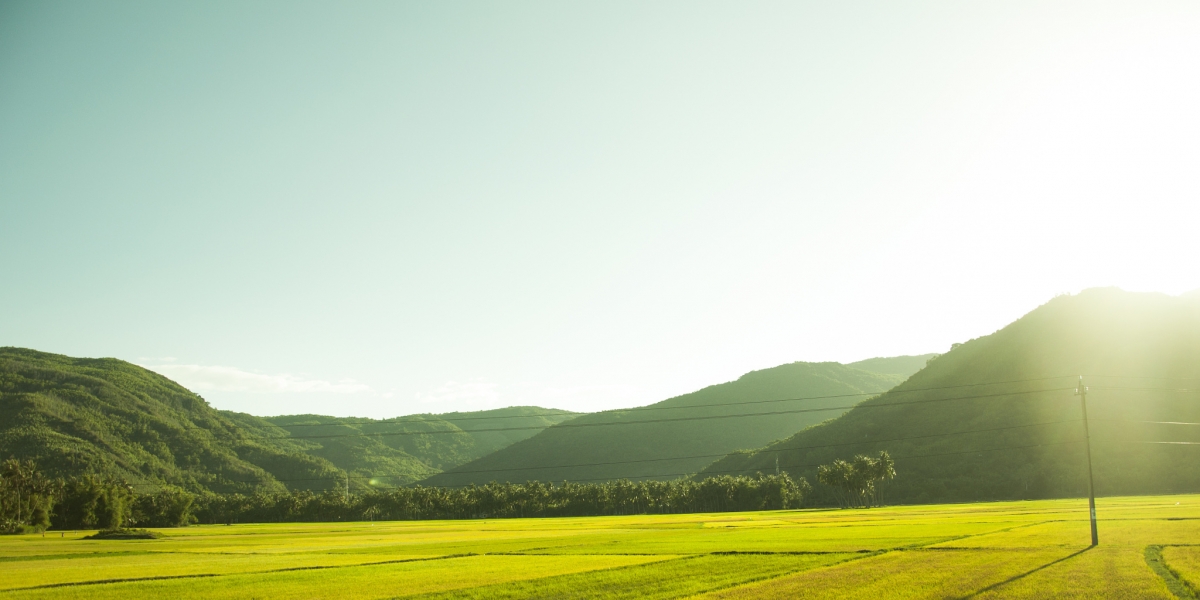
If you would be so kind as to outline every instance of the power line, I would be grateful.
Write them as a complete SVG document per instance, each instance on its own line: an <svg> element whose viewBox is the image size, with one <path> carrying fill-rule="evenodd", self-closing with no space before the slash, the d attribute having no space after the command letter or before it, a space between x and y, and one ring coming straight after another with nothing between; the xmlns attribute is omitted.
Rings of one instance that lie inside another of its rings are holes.
<svg viewBox="0 0 1200 600"><path fill-rule="evenodd" d="M1099 419L1093 418L1092 421L1123 422L1131 423L1152 424L1175 425L1182 425L1193 426L1200 425L1200 422L1188 422L1166 421L1148 421L1142 420L1120 419L1101 418Z"/></svg>
<svg viewBox="0 0 1200 600"><path fill-rule="evenodd" d="M270 423L280 428L303 427L313 427L362 424L367 425L402 423L412 423L455 422L477 420L490 420L506 418L534 418L548 414L559 415L563 414L581 416L626 413L632 411L675 410L774 403L869 396L876 396L889 393L910 393L995 385L1036 382L1067 378L1072 376L1049 377L953 385L921 388L901 389L894 388L882 391L786 398L779 399L672 406L660 406L654 405L639 407L611 409L589 413L565 411L535 415L506 415L490 417L484 416L453 418L442 418L437 415L412 415L390 419L358 421L345 421L326 423L305 423L284 425Z"/></svg>
<svg viewBox="0 0 1200 600"><path fill-rule="evenodd" d="M938 457L980 453L986 452L1054 446L1078 443L1082 443L1083 440L1071 440L1071 441L982 449L945 453L891 457L895 460L904 460L916 458L923 458ZM628 479L650 479L662 477L679 477L693 475L704 475L716 473L720 474L729 473L743 473L746 469L729 469L731 470L708 471L696 473L673 473L638 476ZM781 469L796 469L818 467L822 465L818 463L811 464L791 465L781 465ZM569 482L604 481L611 481L616 479L607 478L574 479ZM472 484L447 487L458 488L467 487Z"/></svg>
<svg viewBox="0 0 1200 600"><path fill-rule="evenodd" d="M568 427L650 423L678 421L703 420L717 418L765 416L780 414L803 413L858 408L871 408L961 400L977 399L1041 393L1074 389L1075 388L1052 388L1011 392L919 400L915 401L870 404L789 411L774 411L767 413L757 413L636 421L587 424L561 424L556 427ZM230 483L269 483L274 480L283 483L305 481L326 481L345 476L340 474L334 476L302 479L275 479L266 471L266 478L250 480L234 480ZM413 435L431 433L453 433L451 432L385 432L394 435ZM311 436L316 438L339 437L359 437L378 434L347 434L332 436ZM355 476L351 478L358 479L392 478L396 476L376 476ZM250 439L309 439L309 437L271 437ZM474 430L477 431L504 431L530 428L495 428L488 430ZM135 486L152 487L161 487L161 484L130 484ZM719 458L727 455L698 456L697 458ZM628 461L632 462L648 462L667 459L647 459L643 461ZM938 435L954 435L972 432L965 431ZM875 442L861 442L864 443L881 443L889 440L879 440ZM829 447L853 444L834 444ZM687 457L679 457L672 460L683 460ZM1015 426L997 429L1017 428L1022 426ZM966 386L945 386L949 388ZM937 435L916 437L937 437ZM538 467L542 468L562 468L560 467ZM496 471L501 473L510 469ZM811 448L793 448L798 450Z"/></svg>
<svg viewBox="0 0 1200 600"><path fill-rule="evenodd" d="M1200 377L1170 377L1148 376L1118 375L1088 375L1087 378L1121 379L1143 379L1154 380L1177 381L1200 381Z"/></svg>
<svg viewBox="0 0 1200 600"><path fill-rule="evenodd" d="M548 416L570 415L577 416L596 413L565 411L557 409L546 409L547 412L529 415L506 415L451 418L443 418L437 415L418 414L388 419L349 421L340 421L325 423L308 423L280 424L269 421L272 417L255 417L268 421L271 425L282 428L335 426L342 425L365 425L421 423L456 422L478 420L514 419L519 418L531 419ZM315 417L335 419L339 418L320 415ZM617 410L633 410L631 409L613 409Z"/></svg>
<svg viewBox="0 0 1200 600"><path fill-rule="evenodd" d="M1065 387L930 399L902 402L891 402L832 407L726 415L720 415L582 424L562 423L555 427L573 427L703 420L721 418L766 416L860 408L872 408L1033 394L1074 389ZM815 446L769 449L762 450L757 453L771 453L884 443L996 431L1075 422L1080 419L1021 424L1020 425L897 438L860 441ZM547 466L454 472L449 474L468 474L555 469L671 461L701 458L720 458L732 453L721 454ZM238 483L292 483L306 481L326 481L345 478L358 480L367 479L395 478L391 475L350 476L341 473L327 477L276 479L265 471L263 479L232 481ZM1080 439L1063 442L971 450L956 452L892 457L901 460L957 455L1079 443ZM644 409L673 409L704 408L710 406L753 404L857 396L864 393L830 396L673 407L644 407ZM1093 389L1134 391L1194 392L1200 390L1188 388L1170 388L1103 386ZM893 393L925 391L1015 383L1020 381L1008 381L904 390L894 390ZM1200 423L1177 421L1151 421L1101 418L1093 421L1113 421L1149 424L1194 426ZM419 435L431 433L460 433L460 431L440 431L436 432L389 432L377 434L355 434L311 437L316 438L386 435ZM693 475L697 473L665 473L653 475L639 475L632 478L636 480ZM1171 445L1200 445L1200 442L1138 441L1132 443ZM490 431L508 431L522 429L545 429L541 427L515 427L474 430L479 432ZM745 468L704 472L699 475L746 472ZM612 477L573 479L572 482L611 481ZM785 465L784 469L793 469L815 467L819 464ZM625 413L636 409L618 409L589 414ZM312 439L307 437L267 437L258 439ZM542 415L513 415L512 418L534 418ZM161 484L131 484L143 487L161 487ZM1040 381L1053 378L1021 381Z"/></svg>
<svg viewBox="0 0 1200 600"><path fill-rule="evenodd" d="M1055 424L1079 422L1080 419L1063 420L992 428L959 431L946 433L883 439L857 441L815 446L781 448L777 449L765 449L757 451L755 455L761 454L862 445L903 441L1007 430ZM570 468L671 461L707 458L722 458L734 454L730 452L722 454L698 455L677 457L604 462L532 467L518 467L503 469L493 469L469 471L448 471L441 474L454 475L489 473L498 473L516 471Z"/></svg>
<svg viewBox="0 0 1200 600"><path fill-rule="evenodd" d="M555 427L572 427L702 420L719 418L747 417L828 411L857 408L872 408L1010 396L1069 390L1075 388L1046 388L1046 389L929 399L912 401L868 404L787 411L663 419L587 424L560 424ZM965 431L883 440L860 441L820 446L783 448L775 450L764 450L760 452L779 452L908 440L1011 429L1066 422L1071 421L1056 421L1043 423ZM608 463L561 465L546 467L528 467L487 471L457 472L464 474L483 472L505 472L517 470L540 470L589 466L604 466L608 464L628 464L700 458L721 458L731 453L626 461L612 461ZM300 479L263 479L232 481L238 483L266 483L272 480L284 483L304 481L326 481L345 476L339 473L335 476ZM441 432L381 432L381 434L347 434L331 436L310 436L314 438L375 436L383 434L398 435L416 435ZM937 388L924 388L920 391L947 389L1006 383L1017 383L1021 381L1008 381ZM390 475L353 476L354 479L394 478L391 474ZM474 431L504 431L530 428L494 428ZM270 437L257 439L311 439L307 437ZM133 484L153 487L159 484ZM1049 379L1043 378L1032 381Z"/></svg>
<svg viewBox="0 0 1200 600"><path fill-rule="evenodd" d="M292 440L345 438L352 437L379 437L474 433L527 430L534 429L538 430L629 425L751 417L772 416L856 409L878 408L950 401L1014 396L1076 389L1073 387L1034 390L919 400L914 401L848 405L829 407L750 413L685 417L592 423L562 423L548 427L514 427L477 429L468 431L454 430L384 432L301 436L246 436L242 439Z"/></svg>
<svg viewBox="0 0 1200 600"><path fill-rule="evenodd" d="M663 407L652 406L605 410L591 413L562 413L585 416L628 413L634 411L671 410L694 409L701 408L787 402L826 399L834 399L880 395L887 392L863 392L857 393L740 402L720 403L701 405L667 406ZM314 423L282 425L271 423L277 427L285 429L296 427L331 427L341 425L357 425L396 424L454 422L470 420L490 420L502 418L536 418L532 416L502 416L500 417L473 417L458 419L445 419L433 420L404 418L405 420L391 420L348 422ZM499 430L493 429L463 429L439 431L438 433L469 433ZM552 426L561 426L561 422L544 427L538 426L505 429L503 430L524 429L542 429ZM308 439L303 437L280 437L276 439ZM203 428L188 427L183 429L208 430ZM415 434L431 433L435 432L411 432Z"/></svg>
<svg viewBox="0 0 1200 600"><path fill-rule="evenodd" d="M925 458L950 456L988 452L1063 445L1083 442L1081 440L1070 440L1070 441L995 448L979 449L956 452L892 457L895 460L906 460L916 458ZM743 473L745 469L724 470L703 472L671 473L635 476L627 479L634 480L640 480L664 477L678 477L694 475L718 473ZM284 483L307 481L328 481L334 479L341 479L345 476L339 475L335 477L275 480ZM604 477L600 478L572 479L566 483L597 481L617 481L623 478ZM780 465L784 469L794 469L818 467L819 463L794 465ZM386 478L390 476L351 476L350 479L373 479ZM476 484L466 484L455 486L428 486L459 489ZM136 485L152 485L150 484L132 484Z"/></svg>
<svg viewBox="0 0 1200 600"><path fill-rule="evenodd" d="M1164 388L1142 387L1114 386L1093 386L1092 389L1114 391L1149 391L1172 392L1189 393L1200 392L1200 389L1194 388Z"/></svg>
<svg viewBox="0 0 1200 600"><path fill-rule="evenodd" d="M903 441L1017 429L1040 426L1078 422L1080 418L1001 427L967 430L945 433L829 444L815 446L783 448L772 450L761 450L758 454L829 448ZM537 467L522 467L507 469L447 472L450 475L487 473L492 472L498 473L514 471L601 466L709 458L722 458L733 453L698 455L653 459L646 459ZM335 479L342 479L346 475L339 474L325 477L274 480L284 483L312 481L327 481ZM362 475L349 477L353 479L373 479L394 478L394 475ZM236 483L256 483L261 480L231 480ZM607 477L594 479L572 480L581 481L619 479ZM668 476L670 475L638 475L637 478Z"/></svg>

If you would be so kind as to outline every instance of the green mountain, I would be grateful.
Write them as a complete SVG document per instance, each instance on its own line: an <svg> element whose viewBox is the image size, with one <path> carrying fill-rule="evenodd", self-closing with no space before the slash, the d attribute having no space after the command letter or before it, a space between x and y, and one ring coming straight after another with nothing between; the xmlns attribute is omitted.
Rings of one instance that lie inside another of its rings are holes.
<svg viewBox="0 0 1200 600"><path fill-rule="evenodd" d="M720 384L644 407L583 415L474 461L433 476L422 482L428 485L455 486L492 481L554 480L589 481L624 478L667 480L699 470L716 458L735 449L755 447L839 414L866 397L886 390L903 381L904 376L873 373L836 363L805 363L799 362L745 374L736 381ZM794 400L809 397L825 397L811 400Z"/></svg>
<svg viewBox="0 0 1200 600"><path fill-rule="evenodd" d="M245 414L221 411L224 415L259 436L282 437L306 454L323 459L362 480L370 479L377 484L402 485L422 479L448 468L465 463L532 436L541 430L574 417L576 413L526 406L475 412L413 415L396 419L378 420L310 415L293 415L274 417L257 417Z"/></svg>
<svg viewBox="0 0 1200 600"><path fill-rule="evenodd" d="M1078 496L1086 493L1087 472L1080 399L1074 393L1079 374L1085 378L1096 493L1100 495L1200 492L1200 445L1145 443L1150 442L1200 442L1200 402L1196 396L1200 377L1200 297L1130 293L1115 289L1091 289L1075 296L1060 296L993 334L959 344L893 390L864 402L838 419L817 425L758 450L732 454L708 466L700 475L774 472L777 460L783 470L814 483L814 500L833 504L832 489L817 483L816 465L886 450L895 458L897 479L884 485L887 499L897 502L931 502Z"/></svg>
<svg viewBox="0 0 1200 600"><path fill-rule="evenodd" d="M849 366L857 369L874 373L899 376L906 378L925 367L933 359L939 354L924 354L926 355L886 357L873 358L847 364Z"/></svg>
<svg viewBox="0 0 1200 600"><path fill-rule="evenodd" d="M326 489L342 486L348 471L352 487L368 486L368 475L382 475L375 483L408 483L488 453L572 416L568 413L532 407L520 407L481 412L413 416L395 420L343 419L310 415L264 418L213 409L199 396L155 372L113 358L75 358L18 348L0 348L0 458L34 459L50 477L95 473L122 478L148 491L169 484L193 491L238 492ZM475 431L507 428L512 431Z"/></svg>

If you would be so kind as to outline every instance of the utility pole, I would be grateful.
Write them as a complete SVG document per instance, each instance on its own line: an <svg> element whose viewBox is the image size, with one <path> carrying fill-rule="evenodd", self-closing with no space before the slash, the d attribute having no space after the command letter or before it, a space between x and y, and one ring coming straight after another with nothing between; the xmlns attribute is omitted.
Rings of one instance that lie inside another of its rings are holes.
<svg viewBox="0 0 1200 600"><path fill-rule="evenodd" d="M348 474L348 470L345 475L346 476L345 481L345 502L348 506L349 502L349 493ZM1094 509L1093 512L1094 514Z"/></svg>
<svg viewBox="0 0 1200 600"><path fill-rule="evenodd" d="M779 459L778 454L776 454L775 459L775 470L777 477L780 473L779 464Z"/></svg>
<svg viewBox="0 0 1200 600"><path fill-rule="evenodd" d="M1088 389L1084 384L1082 375L1080 376L1076 395L1080 396L1085 438L1085 446L1087 459L1088 473L1088 485L1090 518L1091 544L1093 547L1098 545L1097 519L1096 514L1094 488L1090 444L1090 437L1087 413L1086 398Z"/></svg>

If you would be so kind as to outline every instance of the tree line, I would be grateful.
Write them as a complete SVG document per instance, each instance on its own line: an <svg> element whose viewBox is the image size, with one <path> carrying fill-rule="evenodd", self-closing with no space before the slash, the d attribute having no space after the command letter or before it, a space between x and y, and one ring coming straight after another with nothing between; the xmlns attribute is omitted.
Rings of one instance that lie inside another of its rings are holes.
<svg viewBox="0 0 1200 600"><path fill-rule="evenodd" d="M799 507L811 487L802 479L795 481L787 475L759 475L752 477L713 477L702 480L648 481L619 480L600 483L492 483L455 488L414 486L375 491L349 496L333 491L316 494L304 491L293 493L214 496L202 499L196 512L197 520L206 523L365 520L410 520L584 516L773 510Z"/></svg>
<svg viewBox="0 0 1200 600"><path fill-rule="evenodd" d="M647 481L622 480L599 483L496 483L458 488L428 487L402 487L351 495L340 491L239 494L195 494L173 489L138 495L129 484L92 475L54 481L41 476L32 463L9 460L0 465L0 531L15 532L54 529L118 529L134 527L175 527L192 523L305 522L583 516L767 510L798 508L811 488L804 479L794 480L786 474L707 478L703 480Z"/></svg>
<svg viewBox="0 0 1200 600"><path fill-rule="evenodd" d="M50 479L40 473L33 462L10 459L0 463L0 533L38 532L48 529L122 529L136 526L149 527L176 527L195 522L195 509L198 497L180 490L166 489L147 494L136 494L133 487L124 482L90 474L68 479Z"/></svg>
<svg viewBox="0 0 1200 600"><path fill-rule="evenodd" d="M41 475L33 462L10 460L0 463L0 532L44 531L48 529L121 529L135 527L177 527L195 523L218 524L238 523L556 517L774 510L799 508L812 489L804 478L793 479L787 474L709 477L702 480L646 481L619 480L596 483L492 483L456 488L415 486L376 490L354 495L342 491L239 494L193 494L177 489L163 489L147 494L137 494L134 487L124 482L94 475L52 480ZM848 461L839 460L819 468L819 481L836 489L843 507L879 505L882 501L881 482L895 477L894 463L885 451L875 458L859 455Z"/></svg>

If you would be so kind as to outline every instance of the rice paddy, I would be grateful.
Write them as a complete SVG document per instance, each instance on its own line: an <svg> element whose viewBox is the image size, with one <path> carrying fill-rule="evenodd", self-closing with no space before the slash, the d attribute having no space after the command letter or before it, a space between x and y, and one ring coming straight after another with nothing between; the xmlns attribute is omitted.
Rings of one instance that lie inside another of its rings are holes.
<svg viewBox="0 0 1200 600"><path fill-rule="evenodd" d="M1099 498L1101 546L1089 548L1086 501L1064 500L900 507L863 510L804 510L767 512L540 519L202 526L161 530L165 537L154 540L83 540L88 531L0 537L0 600L35 598L553 598L999 598L1078 597L1163 598L1192 597L1200 586L1200 496Z"/></svg>

